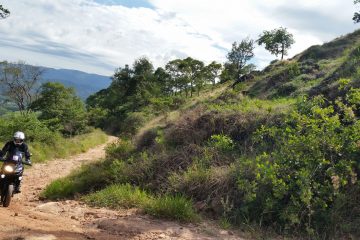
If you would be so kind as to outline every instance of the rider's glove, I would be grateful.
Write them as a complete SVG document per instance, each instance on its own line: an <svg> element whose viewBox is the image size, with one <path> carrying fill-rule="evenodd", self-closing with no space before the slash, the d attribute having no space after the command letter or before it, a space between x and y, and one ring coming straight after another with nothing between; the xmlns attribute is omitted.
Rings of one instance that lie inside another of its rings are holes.
<svg viewBox="0 0 360 240"><path fill-rule="evenodd" d="M27 159L26 162L28 165L32 166L32 163L30 159Z"/></svg>

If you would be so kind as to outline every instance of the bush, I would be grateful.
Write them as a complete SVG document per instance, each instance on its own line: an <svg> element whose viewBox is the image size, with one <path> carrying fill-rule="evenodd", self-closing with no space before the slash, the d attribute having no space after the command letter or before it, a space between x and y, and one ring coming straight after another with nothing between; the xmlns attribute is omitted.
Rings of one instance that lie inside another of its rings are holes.
<svg viewBox="0 0 360 240"><path fill-rule="evenodd" d="M106 157L110 159L126 159L132 154L135 149L135 147L131 141L131 140L126 139L122 139L117 142L109 145L108 145L106 149Z"/></svg>
<svg viewBox="0 0 360 240"><path fill-rule="evenodd" d="M146 117L144 113L140 112L132 112L134 113L129 113L125 119L121 122L120 129L121 134L125 136L132 136L136 134L137 132L143 125L146 121Z"/></svg>
<svg viewBox="0 0 360 240"><path fill-rule="evenodd" d="M290 63L287 69L288 73L288 78L291 79L301 74L300 67L298 63L296 62L292 63Z"/></svg>
<svg viewBox="0 0 360 240"><path fill-rule="evenodd" d="M297 90L297 86L292 83L287 83L282 85L277 89L277 93L276 95L280 97L290 96L291 94Z"/></svg>
<svg viewBox="0 0 360 240"><path fill-rule="evenodd" d="M249 219L255 221L261 220L262 224L272 225L276 224L280 229L292 231L306 231L311 237L316 233L322 233L326 231L325 227L334 224L329 218L334 202L341 193L349 188L353 188L357 180L353 177L359 171L357 163L360 154L358 146L360 139L360 122L356 120L350 124L344 124L332 105L327 106L322 98L307 100L299 104L297 109L279 126L263 126L258 132L257 139L259 145L258 152L265 152L256 157L255 161L248 161L240 163L240 171L238 177L238 188L245 195L240 207L243 215Z"/></svg>
<svg viewBox="0 0 360 240"><path fill-rule="evenodd" d="M0 140L4 142L12 139L13 134L17 131L21 131L25 133L27 143L35 142L39 142L48 144L55 143L59 138L59 134L55 133L51 131L40 121L38 119L35 113L31 113L26 115L22 115L18 113L10 113L0 118Z"/></svg>
<svg viewBox="0 0 360 240"><path fill-rule="evenodd" d="M234 148L234 144L232 139L229 137L225 135L221 134L216 134L218 135L212 135L209 142L209 146L210 146L222 151L230 151Z"/></svg>

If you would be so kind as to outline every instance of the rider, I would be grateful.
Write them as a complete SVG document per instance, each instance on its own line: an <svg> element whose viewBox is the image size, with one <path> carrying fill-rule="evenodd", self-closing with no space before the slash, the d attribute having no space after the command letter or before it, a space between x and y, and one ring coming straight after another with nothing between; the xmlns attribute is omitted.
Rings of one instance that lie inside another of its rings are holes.
<svg viewBox="0 0 360 240"><path fill-rule="evenodd" d="M25 155L25 159L28 164L31 165L30 154L28 147L26 143L24 143L25 138L25 134L22 132L18 131L14 133L13 140L7 142L0 152L0 158L1 158L8 153L8 156L13 154L18 151L23 152ZM17 181L14 191L17 193L20 193L21 178ZM23 172L23 171L19 174L20 178L22 176Z"/></svg>

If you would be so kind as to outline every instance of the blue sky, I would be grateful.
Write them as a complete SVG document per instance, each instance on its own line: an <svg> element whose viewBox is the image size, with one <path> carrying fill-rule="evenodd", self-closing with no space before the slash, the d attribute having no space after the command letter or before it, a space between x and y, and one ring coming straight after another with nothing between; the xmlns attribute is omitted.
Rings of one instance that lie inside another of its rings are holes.
<svg viewBox="0 0 360 240"><path fill-rule="evenodd" d="M1 4L11 11L10 17L0 21L0 60L17 61L21 60L30 64L58 68L65 68L106 75L112 75L116 68L133 63L135 59L146 56L157 66L163 66L170 60L190 56L208 63L214 60L222 63L226 61L226 55L234 41L240 41L247 37L256 39L263 30L269 30L283 26L294 35L296 42L289 52L289 58L315 44L321 44L359 28L351 20L353 13L357 8L352 1L336 0L291 0L147 0L18 0L1 0ZM260 47L256 47L254 62L260 69L276 58Z"/></svg>

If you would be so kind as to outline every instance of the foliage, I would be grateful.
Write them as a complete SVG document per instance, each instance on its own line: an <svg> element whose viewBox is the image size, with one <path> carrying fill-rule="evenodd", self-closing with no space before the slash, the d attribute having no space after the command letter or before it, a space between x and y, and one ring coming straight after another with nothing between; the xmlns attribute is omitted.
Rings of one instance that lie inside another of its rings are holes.
<svg viewBox="0 0 360 240"><path fill-rule="evenodd" d="M106 151L106 157L112 159L125 159L129 157L133 152L135 149L135 147L131 141L126 139L122 139L117 142L111 144L107 146Z"/></svg>
<svg viewBox="0 0 360 240"><path fill-rule="evenodd" d="M288 32L286 28L279 27L281 28L277 29L274 29L270 31L265 30L259 37L257 41L259 45L265 44L265 49L269 51L270 53L276 55L277 57L280 53L281 55L281 61L286 54L287 56L287 51L295 41L292 34Z"/></svg>
<svg viewBox="0 0 360 240"><path fill-rule="evenodd" d="M1 4L0 6L0 19L3 19L9 16L10 15L10 11L2 6Z"/></svg>
<svg viewBox="0 0 360 240"><path fill-rule="evenodd" d="M56 142L59 136L48 129L46 125L39 121L35 113L31 113L26 115L22 115L18 113L10 113L0 118L0 141L4 142L12 139L13 134L17 131L23 131L26 135L26 141L30 143L37 142L47 144L52 144Z"/></svg>
<svg viewBox="0 0 360 240"><path fill-rule="evenodd" d="M214 62L206 66L200 61L190 57L183 59L175 59L166 64L165 68L159 68L154 71L152 64L147 58L141 58L135 61L132 68L128 64L123 68L117 69L112 78L112 83L109 88L102 90L91 96L86 100L87 106L89 110L90 122L93 126L102 127L112 132L121 133L127 136L136 134L146 120L160 114L165 114L169 111L178 109L184 104L187 97L192 96L194 92L200 93L206 85L211 83L214 85L222 65Z"/></svg>
<svg viewBox="0 0 360 240"><path fill-rule="evenodd" d="M221 68L222 70L222 66L221 64L214 61L212 61L209 65L205 66L204 72L206 80L207 79L209 79L210 83L211 81L214 86L216 84L216 80L217 80L220 74Z"/></svg>
<svg viewBox="0 0 360 240"><path fill-rule="evenodd" d="M39 98L31 104L31 109L41 112L39 118L41 120L46 123L49 128L54 131L59 131L68 136L76 135L82 133L85 129L87 124L86 113L85 108L81 100L76 96L73 88L67 88L60 83L47 82L42 85Z"/></svg>
<svg viewBox="0 0 360 240"><path fill-rule="evenodd" d="M233 149L234 148L234 144L231 138L225 135L221 134L216 134L218 135L212 135L210 139L209 145L217 149L224 151L229 151Z"/></svg>
<svg viewBox="0 0 360 240"><path fill-rule="evenodd" d="M332 105L326 106L324 99L319 97L311 101L306 100L298 105L298 109L288 116L283 125L279 126L263 126L258 132L257 141L264 153L256 157L255 161L241 164L241 170L238 179L238 187L244 194L241 210L245 217L253 221L260 221L264 224L275 224L285 231L293 231L306 230L309 235L324 232L324 226L335 223L329 221L329 215L335 200L339 194L348 188L352 188L357 180L355 176L359 170L357 164L357 159L360 153L357 145L360 139L360 122L352 117L352 124L345 124ZM340 104L336 107L344 108Z"/></svg>
<svg viewBox="0 0 360 240"><path fill-rule="evenodd" d="M254 40L248 38L243 40L238 44L235 42L233 43L231 51L227 54L228 63L229 64L224 67L233 66L234 69L231 71L234 71L236 75L233 77L237 80L239 79L242 74L244 74L244 69L247 64L247 62L253 58L254 54Z"/></svg>
<svg viewBox="0 0 360 240"><path fill-rule="evenodd" d="M355 12L353 17L353 21L356 23L359 23L360 21L360 13L359 12ZM354 0L354 4L358 4L360 1L358 0Z"/></svg>
<svg viewBox="0 0 360 240"><path fill-rule="evenodd" d="M91 132L73 137L74 138L64 138L59 134L54 133L42 142L34 141L29 144L30 150L33 155L33 162L42 162L50 160L54 158L63 158L72 155L85 152L89 149L97 145L104 143L107 139L107 135L103 132L99 130L96 130Z"/></svg>
<svg viewBox="0 0 360 240"><path fill-rule="evenodd" d="M19 111L23 114L29 113L30 110L29 107L34 100L40 79L43 71L38 67L30 66L23 62L14 63L2 62L0 65L0 83L3 93L9 100L17 105Z"/></svg>

